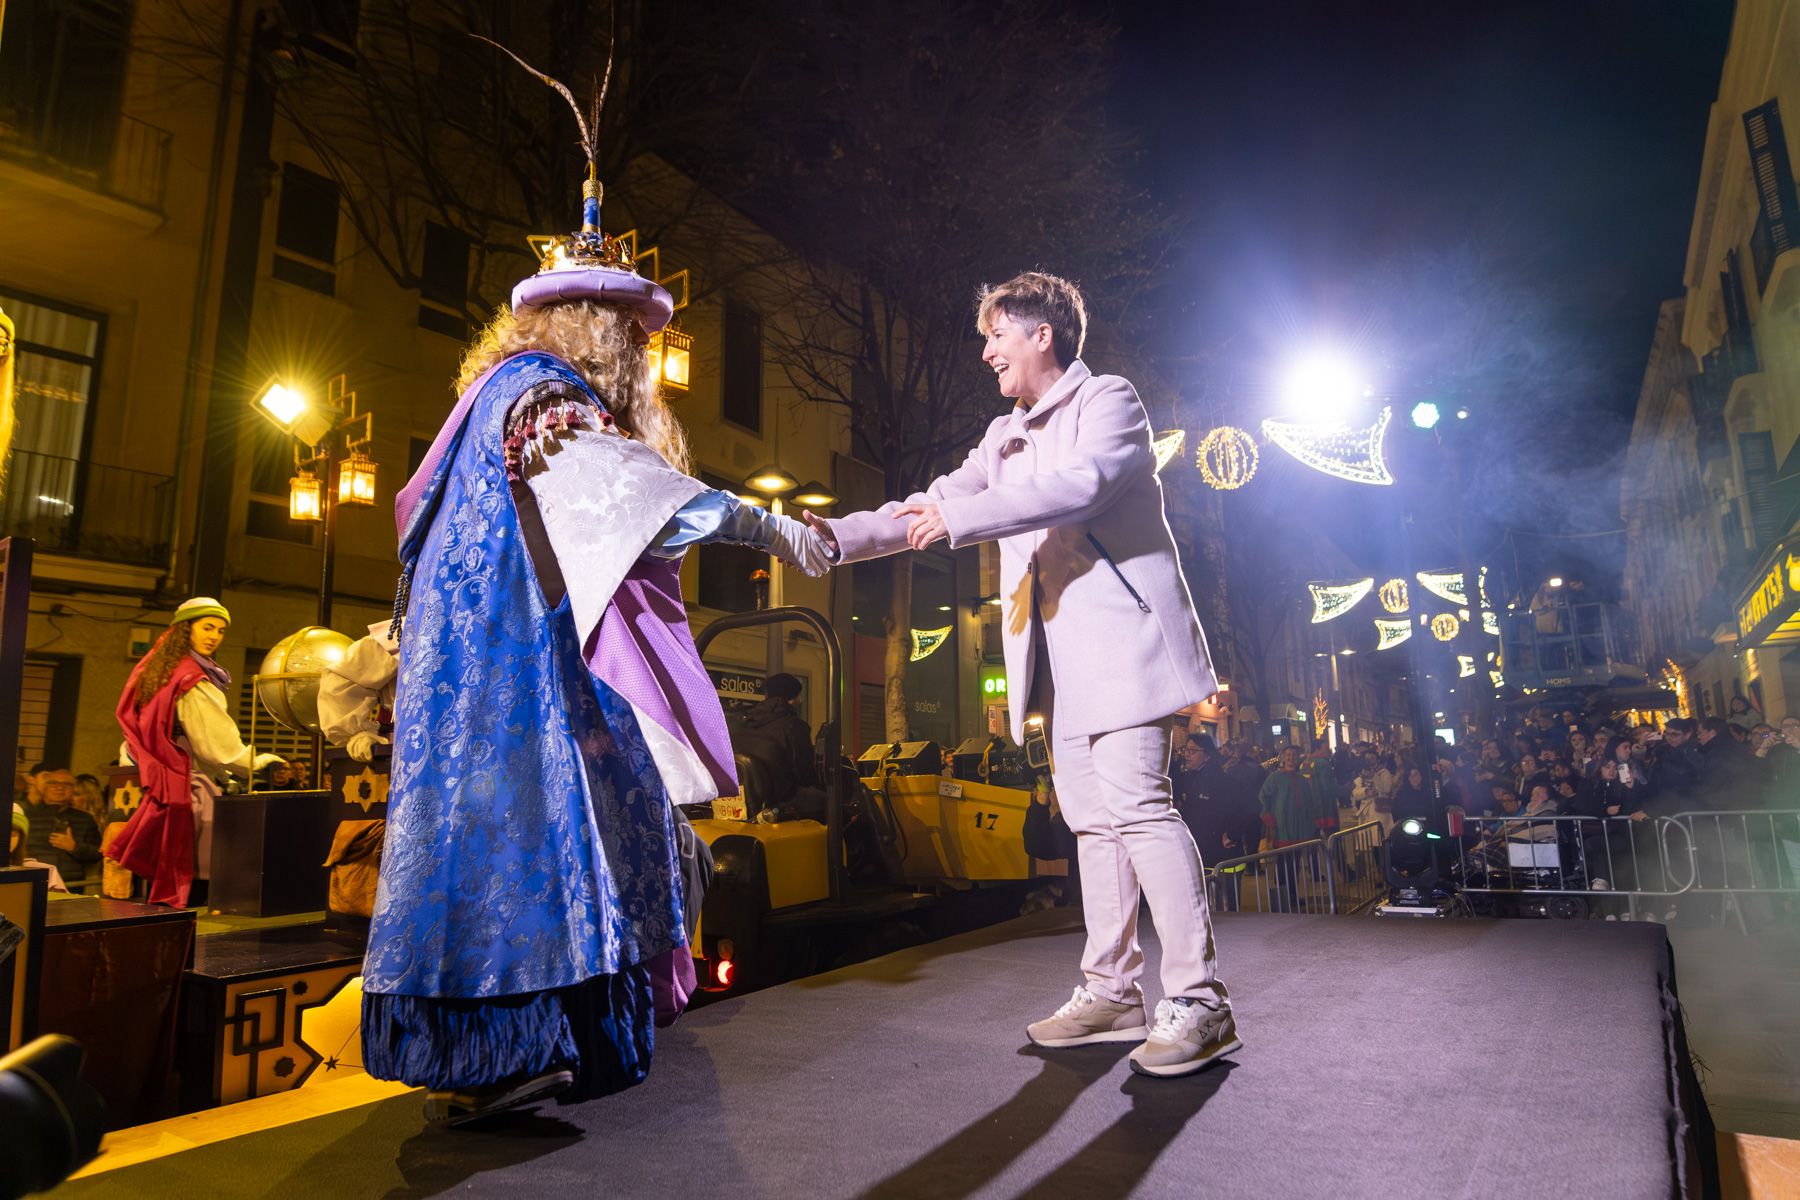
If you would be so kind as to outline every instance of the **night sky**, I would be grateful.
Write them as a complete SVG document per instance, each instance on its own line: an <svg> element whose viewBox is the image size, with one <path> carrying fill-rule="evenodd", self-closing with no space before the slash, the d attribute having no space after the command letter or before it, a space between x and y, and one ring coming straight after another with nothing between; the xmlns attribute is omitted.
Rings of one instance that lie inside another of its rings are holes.
<svg viewBox="0 0 1800 1200"><path fill-rule="evenodd" d="M1707 119L1728 39L1731 5L1713 2L1422 3L1411 0L1252 3L1211 2L1123 8L1114 119L1140 137L1142 183L1189 224L1167 275L1160 339L1201 358L1177 381L1199 428L1208 416L1252 427L1280 405L1271 381L1304 348L1324 341L1349 351L1403 417L1419 396L1471 407L1478 504L1490 539L1506 527L1555 532L1616 528L1619 472L1659 301L1679 294ZM1375 497L1350 495L1341 505L1340 542L1356 557L1385 557L1386 548L1367 536Z"/></svg>

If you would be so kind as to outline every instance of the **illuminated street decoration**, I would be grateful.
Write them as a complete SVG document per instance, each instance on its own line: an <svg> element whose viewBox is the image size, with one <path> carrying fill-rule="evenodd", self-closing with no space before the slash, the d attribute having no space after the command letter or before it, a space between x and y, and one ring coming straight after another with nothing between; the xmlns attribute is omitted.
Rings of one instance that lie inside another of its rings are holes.
<svg viewBox="0 0 1800 1200"><path fill-rule="evenodd" d="M1504 677L1501 671L1497 670L1491 670L1489 674L1493 687L1498 689L1504 686Z"/></svg>
<svg viewBox="0 0 1800 1200"><path fill-rule="evenodd" d="M1416 576L1419 583L1432 593L1455 604L1464 605L1468 603L1462 572L1437 572L1421 571Z"/></svg>
<svg viewBox="0 0 1800 1200"><path fill-rule="evenodd" d="M1431 619L1430 626L1433 635L1438 641L1447 642L1455 638L1460 627L1460 621L1454 614L1446 613L1439 613Z"/></svg>
<svg viewBox="0 0 1800 1200"><path fill-rule="evenodd" d="M1377 650L1385 650L1401 644L1412 636L1412 629L1409 622L1378 619L1373 620L1378 632Z"/></svg>
<svg viewBox="0 0 1800 1200"><path fill-rule="evenodd" d="M1409 595L1406 581L1395 577L1383 584L1378 594L1383 607L1390 613L1401 614L1407 612L1409 605Z"/></svg>
<svg viewBox="0 0 1800 1200"><path fill-rule="evenodd" d="M1482 622L1483 632L1491 636L1500 637L1500 631L1498 614L1485 610L1482 614Z"/></svg>
<svg viewBox="0 0 1800 1200"><path fill-rule="evenodd" d="M1459 677L1467 677L1472 676L1476 673L1477 669L1472 655L1456 655L1459 668Z"/></svg>
<svg viewBox="0 0 1800 1200"><path fill-rule="evenodd" d="M1254 438L1244 430L1228 426L1222 426L1212 430L1198 445L1196 463L1206 483L1217 490L1234 490L1249 482L1255 475L1260 459Z"/></svg>
<svg viewBox="0 0 1800 1200"><path fill-rule="evenodd" d="M1155 471L1159 473L1171 461L1182 452L1185 445L1186 432L1182 430L1162 432L1154 437L1151 448L1155 459Z"/></svg>
<svg viewBox="0 0 1800 1200"><path fill-rule="evenodd" d="M1330 713L1329 706L1322 688L1317 690L1313 704L1313 725L1315 738L1323 738L1330 723Z"/></svg>
<svg viewBox="0 0 1800 1200"><path fill-rule="evenodd" d="M1361 428L1338 425L1305 425L1271 419L1265 420L1262 427L1265 435L1302 463L1324 473L1352 482L1387 486L1394 482L1383 457L1385 434L1392 416L1392 409L1384 407L1372 426Z"/></svg>
<svg viewBox="0 0 1800 1200"><path fill-rule="evenodd" d="M1343 584L1310 582L1306 585L1313 596L1314 608L1311 623L1320 623L1342 615L1356 605L1373 587L1373 577Z"/></svg>
<svg viewBox="0 0 1800 1200"><path fill-rule="evenodd" d="M912 647L910 661L920 661L934 652L947 640L954 626L947 626L930 630L914 629L910 630Z"/></svg>
<svg viewBox="0 0 1800 1200"><path fill-rule="evenodd" d="M1488 575L1488 569L1485 565L1478 568L1478 595L1481 607L1487 609L1492 607L1486 588L1486 582Z"/></svg>

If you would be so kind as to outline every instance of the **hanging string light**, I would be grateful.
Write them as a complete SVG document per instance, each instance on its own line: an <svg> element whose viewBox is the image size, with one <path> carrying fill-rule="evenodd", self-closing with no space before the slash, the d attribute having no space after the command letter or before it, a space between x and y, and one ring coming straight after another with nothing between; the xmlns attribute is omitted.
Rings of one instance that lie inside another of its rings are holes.
<svg viewBox="0 0 1800 1200"><path fill-rule="evenodd" d="M1395 577L1383 584L1379 592L1379 598L1383 606L1389 613L1400 614L1407 612L1409 605L1409 595L1406 581Z"/></svg>
<svg viewBox="0 0 1800 1200"><path fill-rule="evenodd" d="M1222 425L1212 430L1199 444L1196 457L1197 465L1206 483L1217 490L1234 490L1249 482L1255 475L1259 461L1259 453L1254 439L1245 430Z"/></svg>
<svg viewBox="0 0 1800 1200"><path fill-rule="evenodd" d="M1374 623L1378 632L1378 643L1376 649L1381 650L1392 648L1408 640L1412 635L1412 628L1410 622L1404 621L1385 620L1377 618Z"/></svg>
<svg viewBox="0 0 1800 1200"><path fill-rule="evenodd" d="M1342 615L1353 607L1372 589L1374 581L1371 577L1363 580L1347 583L1331 583L1309 582L1307 586L1312 596L1314 607L1311 623L1321 623Z"/></svg>
<svg viewBox="0 0 1800 1200"><path fill-rule="evenodd" d="M1455 638L1460 627L1460 622L1456 615L1448 613L1439 613L1432 618L1430 624L1431 632L1436 639L1442 642L1448 642Z"/></svg>
<svg viewBox="0 0 1800 1200"><path fill-rule="evenodd" d="M1360 428L1337 425L1305 425L1271 419L1265 420L1262 426L1264 435L1308 467L1347 481L1375 485L1391 485L1394 481L1384 459L1385 434L1391 419L1392 408L1383 408L1372 427Z"/></svg>

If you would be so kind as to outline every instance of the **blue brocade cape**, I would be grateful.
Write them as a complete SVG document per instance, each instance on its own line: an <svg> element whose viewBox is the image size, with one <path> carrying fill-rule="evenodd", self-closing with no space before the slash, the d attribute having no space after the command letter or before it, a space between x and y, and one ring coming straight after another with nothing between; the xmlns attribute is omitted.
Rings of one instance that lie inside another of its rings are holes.
<svg viewBox="0 0 1800 1200"><path fill-rule="evenodd" d="M412 581L400 642L388 825L364 971L364 1052L370 1074L427 1086L468 1087L534 1069L570 1052L568 988L585 988L580 1008L606 1008L594 1019L627 1060L648 1061L651 1022L646 962L684 942L678 852L668 798L630 706L586 667L567 601L549 608L536 578L505 469L503 442L508 411L537 384L558 379L591 396L579 374L554 356L530 352L505 361L484 380L434 468L403 534L399 556Z"/></svg>

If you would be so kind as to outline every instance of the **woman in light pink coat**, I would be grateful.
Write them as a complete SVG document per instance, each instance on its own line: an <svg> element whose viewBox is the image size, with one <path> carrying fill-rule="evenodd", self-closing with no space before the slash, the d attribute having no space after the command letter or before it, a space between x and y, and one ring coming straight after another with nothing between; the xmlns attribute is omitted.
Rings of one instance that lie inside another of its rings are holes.
<svg viewBox="0 0 1800 1200"><path fill-rule="evenodd" d="M835 543L840 563L864 560L948 538L951 547L998 540L1008 694L1026 701L1011 710L1012 736L1022 743L1027 711L1042 713L1050 737L1056 790L1078 845L1088 935L1083 984L1054 1015L1027 1028L1033 1042L1052 1047L1139 1040L1131 1065L1141 1073L1164 1076L1194 1072L1240 1047L1225 987L1218 981L1199 854L1170 797L1168 716L1217 692L1216 678L1168 526L1143 406L1127 379L1092 375L1079 358L1087 317L1078 289L1058 277L1030 272L984 293L978 315L986 362L1014 407L996 419L962 465L906 500L815 525ZM1151 907L1163 948L1164 992L1153 1027L1145 1018L1136 920L1140 885Z"/></svg>

